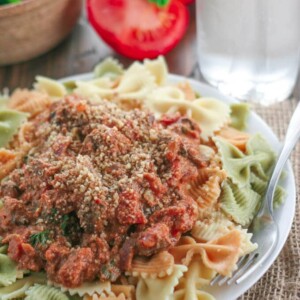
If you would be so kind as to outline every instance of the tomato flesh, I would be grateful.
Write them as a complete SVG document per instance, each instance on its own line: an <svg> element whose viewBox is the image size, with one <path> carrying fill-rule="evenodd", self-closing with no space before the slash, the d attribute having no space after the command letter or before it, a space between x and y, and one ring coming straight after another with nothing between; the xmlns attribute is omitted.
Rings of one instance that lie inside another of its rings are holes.
<svg viewBox="0 0 300 300"><path fill-rule="evenodd" d="M182 3L177 0L172 0L167 7L159 8L155 5L145 0L88 0L87 5L88 17L91 24L104 41L108 43L112 48L121 54L134 59L153 58L166 53L176 46L186 31L188 25L189 17L187 9Z"/></svg>
<svg viewBox="0 0 300 300"><path fill-rule="evenodd" d="M186 5L188 5L196 1L194 0L179 0Z"/></svg>

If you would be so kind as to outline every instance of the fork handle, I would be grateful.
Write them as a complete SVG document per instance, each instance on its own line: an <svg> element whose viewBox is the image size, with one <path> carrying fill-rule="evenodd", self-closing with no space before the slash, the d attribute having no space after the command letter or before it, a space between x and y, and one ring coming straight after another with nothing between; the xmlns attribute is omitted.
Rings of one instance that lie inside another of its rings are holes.
<svg viewBox="0 0 300 300"><path fill-rule="evenodd" d="M300 102L299 102L293 114L288 127L286 137L282 148L279 155L271 177L268 186L266 193L267 201L268 208L271 214L273 214L273 203L274 195L278 181L282 172L282 170L286 163L291 153L298 141L300 136Z"/></svg>

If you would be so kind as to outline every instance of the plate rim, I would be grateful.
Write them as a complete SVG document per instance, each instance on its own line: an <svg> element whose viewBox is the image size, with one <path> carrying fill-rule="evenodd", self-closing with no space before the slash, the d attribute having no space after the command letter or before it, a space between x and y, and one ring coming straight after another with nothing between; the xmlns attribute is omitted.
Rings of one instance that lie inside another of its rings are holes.
<svg viewBox="0 0 300 300"><path fill-rule="evenodd" d="M288 173L290 186L289 193L286 198L284 204L281 205L281 210L283 210L283 206L285 206L286 202L291 201L289 210L291 218L288 218L285 223L286 227L274 250L270 256L256 273L255 276L252 275L239 285L226 286L226 290L232 289L232 287L236 287L235 291L233 292L232 297L224 294L223 288L220 289L222 296L222 300L232 300L241 296L255 285L264 275L279 256L285 245L292 228L293 222L295 217L296 203L296 183L294 174L290 160L287 163L286 168ZM187 77L180 75L169 73L167 79L172 82L189 81L194 88L196 85L196 90L204 90L208 91L208 94L212 94L216 98L227 103L243 103L240 101L230 96L225 95L215 88L205 83L201 82L196 79ZM259 120L264 125L264 129L267 130L269 137L264 138L271 139L276 143L275 147L278 152L281 144L277 136L263 118L261 117L255 112L251 110L250 114L252 118ZM59 82L64 82L80 80L89 80L94 78L92 72L90 72L68 76L58 79ZM209 287L205 290L213 294L216 294L215 286L214 288ZM283 229L279 225L278 225L279 229ZM215 298L220 300L220 298Z"/></svg>

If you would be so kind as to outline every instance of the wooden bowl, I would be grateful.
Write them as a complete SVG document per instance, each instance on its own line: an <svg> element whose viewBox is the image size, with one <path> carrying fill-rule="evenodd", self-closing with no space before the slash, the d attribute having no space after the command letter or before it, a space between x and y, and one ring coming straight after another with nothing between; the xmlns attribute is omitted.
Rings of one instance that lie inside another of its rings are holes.
<svg viewBox="0 0 300 300"><path fill-rule="evenodd" d="M82 6L82 0L23 0L20 4L0 6L0 65L6 65L28 60L46 52L55 46L67 36L75 25L80 13Z"/></svg>

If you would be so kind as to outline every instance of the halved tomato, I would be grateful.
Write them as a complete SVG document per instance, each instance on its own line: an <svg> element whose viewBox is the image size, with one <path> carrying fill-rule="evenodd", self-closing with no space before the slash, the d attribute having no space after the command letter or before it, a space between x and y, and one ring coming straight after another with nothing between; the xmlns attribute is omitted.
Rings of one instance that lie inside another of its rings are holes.
<svg viewBox="0 0 300 300"><path fill-rule="evenodd" d="M186 31L189 19L189 15L185 6L179 0L171 0L166 7L160 8L146 0L87 0L88 19L101 38L115 50L121 54L134 59L154 58L161 54L165 54L176 46Z"/></svg>

